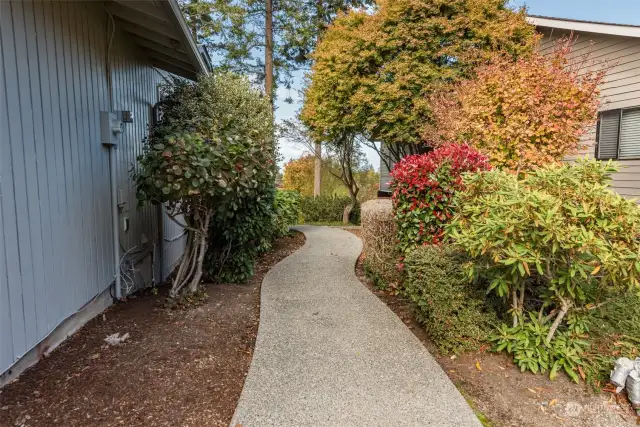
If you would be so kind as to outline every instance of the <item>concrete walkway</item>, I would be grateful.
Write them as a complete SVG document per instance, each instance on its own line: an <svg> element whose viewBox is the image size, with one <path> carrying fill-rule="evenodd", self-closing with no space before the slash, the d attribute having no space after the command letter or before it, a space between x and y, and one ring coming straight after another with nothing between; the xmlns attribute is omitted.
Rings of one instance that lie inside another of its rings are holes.
<svg viewBox="0 0 640 427"><path fill-rule="evenodd" d="M265 277L262 286L260 323L254 356L231 426L254 427L322 426L359 427L431 426L446 427L481 426L472 410L437 363L419 341L386 305L361 284L354 273L354 266L362 248L360 240L348 231L325 227L301 226L297 230L304 232L307 240L305 246L274 267Z"/></svg>

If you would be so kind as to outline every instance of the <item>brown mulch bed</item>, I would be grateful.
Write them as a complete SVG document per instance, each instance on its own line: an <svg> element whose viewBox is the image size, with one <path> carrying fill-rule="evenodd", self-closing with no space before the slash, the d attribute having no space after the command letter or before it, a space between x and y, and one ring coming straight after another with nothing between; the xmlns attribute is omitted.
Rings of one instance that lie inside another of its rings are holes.
<svg viewBox="0 0 640 427"><path fill-rule="evenodd" d="M303 245L305 237L300 233L277 240L272 251L258 261L255 275L247 284L206 284L207 297L203 304L193 308L172 310L162 307L168 289L162 287L159 293L145 292L111 308L86 325L51 354L0 391L0 426L228 426L240 395L251 361L259 319L260 286L263 278L270 268ZM103 340L106 336L118 332L129 333L131 338L123 344L109 347Z"/></svg>
<svg viewBox="0 0 640 427"><path fill-rule="evenodd" d="M377 289L365 275L363 265L365 254L361 254L356 266L356 274L360 280L392 310L407 326L437 360L443 369L474 407L488 418L488 425L499 427L516 427L524 426L551 427L555 426L576 427L598 426L621 427L640 425L640 418L636 418L627 400L621 396L617 398L609 393L594 394L582 384L575 384L563 375L551 382L547 376L521 372L506 355L485 351L466 353L456 357L441 354L424 329L415 319L411 302L395 292ZM361 238L361 229L345 229L350 232Z"/></svg>

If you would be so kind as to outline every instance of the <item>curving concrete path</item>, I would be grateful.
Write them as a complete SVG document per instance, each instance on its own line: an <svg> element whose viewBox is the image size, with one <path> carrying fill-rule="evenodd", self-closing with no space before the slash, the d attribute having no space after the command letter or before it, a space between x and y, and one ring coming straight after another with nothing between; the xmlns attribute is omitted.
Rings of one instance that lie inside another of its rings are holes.
<svg viewBox="0 0 640 427"><path fill-rule="evenodd" d="M260 323L254 356L231 426L253 427L324 426L356 427L393 426L432 426L445 427L481 426L472 410L431 355L389 308L359 282L354 273L354 265L362 249L361 241L348 231L325 227L299 226L307 240L303 247L274 267L264 279L262 286Z"/></svg>

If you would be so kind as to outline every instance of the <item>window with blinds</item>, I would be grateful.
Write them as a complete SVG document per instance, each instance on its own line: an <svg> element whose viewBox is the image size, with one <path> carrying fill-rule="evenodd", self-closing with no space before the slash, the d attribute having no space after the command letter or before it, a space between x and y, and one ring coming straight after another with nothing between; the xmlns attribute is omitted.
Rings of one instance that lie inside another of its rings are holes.
<svg viewBox="0 0 640 427"><path fill-rule="evenodd" d="M600 113L599 120L597 138L597 158L601 160L617 159L621 160L630 159L640 159L640 108L632 108L630 109L620 109L607 111Z"/></svg>

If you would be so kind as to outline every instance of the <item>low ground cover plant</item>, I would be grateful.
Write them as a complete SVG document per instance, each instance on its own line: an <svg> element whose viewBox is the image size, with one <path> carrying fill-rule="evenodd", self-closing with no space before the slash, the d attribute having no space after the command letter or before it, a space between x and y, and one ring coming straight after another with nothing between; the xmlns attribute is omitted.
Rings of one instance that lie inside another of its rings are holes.
<svg viewBox="0 0 640 427"><path fill-rule="evenodd" d="M392 198L397 226L399 251L405 254L415 247L425 244L437 244L444 239L444 225L448 223L455 213L454 195L463 188L462 173L490 169L488 158L466 144L449 144L422 155L409 156L397 163L391 172L392 181L390 187L393 192Z"/></svg>

